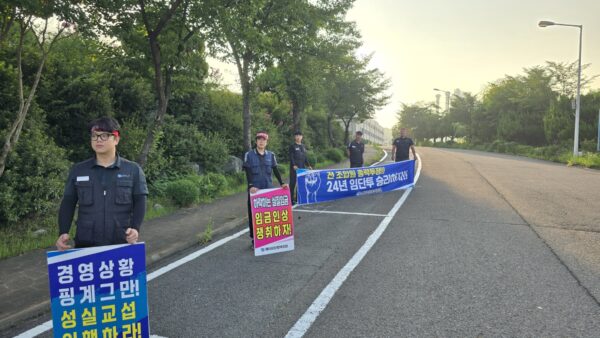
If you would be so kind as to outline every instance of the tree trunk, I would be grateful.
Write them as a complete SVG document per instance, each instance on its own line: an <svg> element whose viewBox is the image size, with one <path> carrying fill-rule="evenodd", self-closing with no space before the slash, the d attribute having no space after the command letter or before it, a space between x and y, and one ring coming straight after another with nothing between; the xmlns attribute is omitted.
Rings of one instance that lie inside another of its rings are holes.
<svg viewBox="0 0 600 338"><path fill-rule="evenodd" d="M343 120L343 121L345 128L344 143L345 145L349 144L349 127L352 120L350 120L347 122Z"/></svg>
<svg viewBox="0 0 600 338"><path fill-rule="evenodd" d="M47 53L44 49L43 39L40 46L42 50L42 58L35 75L34 82L29 92L29 94L26 100L24 98L24 91L22 65L22 53L23 41L27 28L22 25L21 28L17 53L17 61L20 105L16 117L6 138L0 154L0 176L1 178L5 170L7 158L9 154L18 142L23 125L36 92L47 57ZM55 38L56 39L62 31L59 31ZM45 34L45 28L42 34Z"/></svg>
<svg viewBox="0 0 600 338"><path fill-rule="evenodd" d="M244 149L250 150L252 146L251 141L251 120L250 97L250 85L247 74L243 78L241 86L242 86L243 110L243 141Z"/></svg>
<svg viewBox="0 0 600 338"><path fill-rule="evenodd" d="M331 114L327 114L327 129L329 141L331 147L335 147L335 141L333 136L332 119Z"/></svg>
<svg viewBox="0 0 600 338"><path fill-rule="evenodd" d="M155 135L160 129L167 110L170 93L171 77L173 66L169 66L166 72L165 82L163 84L163 78L161 66L161 59L160 46L158 41L158 37L163 29L168 23L183 0L174 0L169 9L160 19L155 29L152 29L146 13L144 0L139 0L143 22L148 33L148 39L155 73L154 84L158 99L158 103L156 113L153 119L150 123L148 130L147 135L137 160L140 166L144 167L146 163L148 155L154 142Z"/></svg>
<svg viewBox="0 0 600 338"><path fill-rule="evenodd" d="M154 142L156 132L160 130L168 105L168 92L167 92L169 85L167 80L163 85L161 63L161 57L159 44L155 35L149 35L149 42L155 74L154 81L155 89L158 99L158 104L156 112L152 120L149 125L146 137L137 161L143 168L147 162L147 158ZM170 66L166 73L169 80L172 70Z"/></svg>
<svg viewBox="0 0 600 338"><path fill-rule="evenodd" d="M300 121L301 111L300 104L292 100L292 114L293 120L292 131L294 132L300 130Z"/></svg>

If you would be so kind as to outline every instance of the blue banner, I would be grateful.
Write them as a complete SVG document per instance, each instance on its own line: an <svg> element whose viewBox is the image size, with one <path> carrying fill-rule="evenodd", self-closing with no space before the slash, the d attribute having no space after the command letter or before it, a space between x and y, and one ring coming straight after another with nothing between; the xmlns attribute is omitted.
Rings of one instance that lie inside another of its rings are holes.
<svg viewBox="0 0 600 338"><path fill-rule="evenodd" d="M54 337L149 337L149 331L144 242L132 245L128 244L48 252L47 255Z"/></svg>
<svg viewBox="0 0 600 338"><path fill-rule="evenodd" d="M400 162L377 166L357 168L318 170L310 170L299 172L297 177L298 183L297 188L298 204L310 204L334 200L343 198L390 191L400 189L407 188L414 185L414 178L415 160L408 160Z"/></svg>

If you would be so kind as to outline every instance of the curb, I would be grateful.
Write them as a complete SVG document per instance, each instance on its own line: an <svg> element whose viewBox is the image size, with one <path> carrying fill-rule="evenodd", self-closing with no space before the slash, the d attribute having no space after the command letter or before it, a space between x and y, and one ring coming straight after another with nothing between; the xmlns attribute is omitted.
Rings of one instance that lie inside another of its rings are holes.
<svg viewBox="0 0 600 338"><path fill-rule="evenodd" d="M31 320L47 313L50 307L50 300L47 299L39 303L31 306L16 313L14 313L0 320L0 333L13 327L17 324L27 320ZM146 259L146 266L150 267L158 263L163 260L197 245L201 243L196 236L192 240L180 241L163 250L151 254L147 254ZM212 236L218 236L243 225L247 222L247 217L241 217L225 223L219 226L212 231ZM202 245L206 245L209 243L205 243Z"/></svg>
<svg viewBox="0 0 600 338"><path fill-rule="evenodd" d="M162 260L194 246L200 244L198 238L193 238L193 239L177 243L167 248L160 251L146 256L146 265L149 266L156 264ZM220 235L224 233L242 225L247 222L247 217L241 217L243 218L238 218L223 224L212 231L212 236Z"/></svg>

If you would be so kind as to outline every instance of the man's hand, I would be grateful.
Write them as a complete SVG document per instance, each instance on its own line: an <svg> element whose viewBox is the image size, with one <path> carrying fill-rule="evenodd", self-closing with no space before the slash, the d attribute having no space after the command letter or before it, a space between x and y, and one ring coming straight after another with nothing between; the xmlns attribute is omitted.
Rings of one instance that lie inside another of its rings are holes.
<svg viewBox="0 0 600 338"><path fill-rule="evenodd" d="M126 239L129 244L133 244L137 242L139 234L137 230L133 228L128 228L125 233L126 235Z"/></svg>
<svg viewBox="0 0 600 338"><path fill-rule="evenodd" d="M288 189L289 187L289 185L284 183L285 184L283 184L280 186L284 189Z"/></svg>
<svg viewBox="0 0 600 338"><path fill-rule="evenodd" d="M62 251L73 248L71 247L73 246L68 245L69 238L69 234L65 233L60 235L55 244L56 244L56 246L59 251Z"/></svg>
<svg viewBox="0 0 600 338"><path fill-rule="evenodd" d="M298 166L294 165L293 168L295 170L299 169L298 168Z"/></svg>
<svg viewBox="0 0 600 338"><path fill-rule="evenodd" d="M253 194L257 192L259 189L255 187L251 187L249 191Z"/></svg>

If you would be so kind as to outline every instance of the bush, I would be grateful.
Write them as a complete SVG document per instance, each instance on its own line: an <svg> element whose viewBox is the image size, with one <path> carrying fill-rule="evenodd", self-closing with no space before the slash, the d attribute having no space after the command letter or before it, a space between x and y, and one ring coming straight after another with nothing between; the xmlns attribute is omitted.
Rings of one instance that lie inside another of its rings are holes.
<svg viewBox="0 0 600 338"><path fill-rule="evenodd" d="M189 206L198 201L199 195L199 191L197 186L194 181L189 179L183 178L168 183L165 190L166 196L170 198L175 204L181 207Z"/></svg>
<svg viewBox="0 0 600 338"><path fill-rule="evenodd" d="M227 185L227 181L225 177L221 174L215 173L209 173L200 177L201 185L198 187L200 192L200 196L203 197L214 198L220 194L226 189Z"/></svg>
<svg viewBox="0 0 600 338"><path fill-rule="evenodd" d="M69 163L66 159L66 151L55 144L47 135L45 125L35 120L39 117L32 116L25 123L22 133L16 147L9 155L4 174L0 179L0 226L14 224L26 217L47 213L54 210L62 195L69 168ZM0 134L0 141L5 139Z"/></svg>
<svg viewBox="0 0 600 338"><path fill-rule="evenodd" d="M342 161L344 159L344 155L342 151L338 148L330 148L326 150L324 154L325 158L333 161L337 163L338 162Z"/></svg>
<svg viewBox="0 0 600 338"><path fill-rule="evenodd" d="M145 128L133 119L123 121L121 125L121 138L117 148L120 155L130 160L136 160L140 153L147 135ZM159 132L155 138L145 165L143 169L148 183L152 183L158 180L172 177L176 172L170 164L167 157L163 149L157 146L162 138L163 133Z"/></svg>
<svg viewBox="0 0 600 338"><path fill-rule="evenodd" d="M197 175L192 175L186 176L186 179L193 182L199 193L200 199L208 199L213 198L217 196L223 192L227 187L227 180L224 175L217 173L210 173L201 176Z"/></svg>
<svg viewBox="0 0 600 338"><path fill-rule="evenodd" d="M170 176L182 175L190 173L190 163L198 163L206 172L217 172L221 170L228 158L229 150L228 145L225 138L216 133L203 133L199 132L196 126L191 124L179 124L171 118L167 118L165 124L160 144L160 148L168 155L169 168L174 171Z"/></svg>

